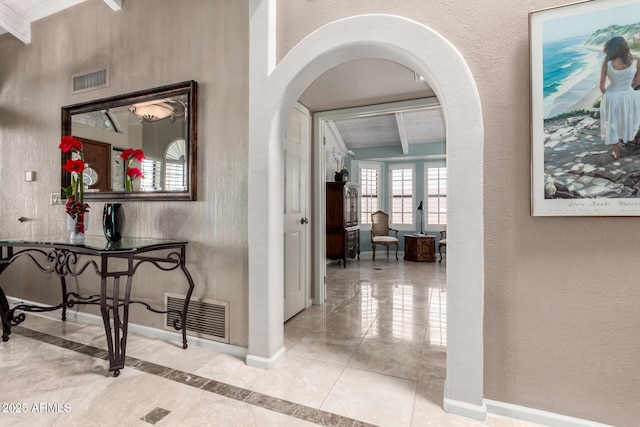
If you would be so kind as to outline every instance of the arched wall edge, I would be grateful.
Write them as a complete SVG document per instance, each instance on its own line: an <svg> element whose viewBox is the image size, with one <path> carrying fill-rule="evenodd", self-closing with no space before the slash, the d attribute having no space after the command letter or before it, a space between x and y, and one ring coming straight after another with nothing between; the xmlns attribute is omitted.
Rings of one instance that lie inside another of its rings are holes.
<svg viewBox="0 0 640 427"><path fill-rule="evenodd" d="M421 74L434 90L443 107L446 122L448 183L447 312L447 375L444 404L446 411L482 420L486 414L483 399L483 308L484 267L483 246L483 147L484 135L480 98L471 71L459 51L437 32L415 21L393 15L361 15L333 22L313 32L294 47L268 76L266 65L264 76L251 72L249 131L249 234L252 238L249 259L249 350L246 363L268 367L273 366L283 354L283 324L282 305L283 285L282 214L283 192L281 179L282 167L281 141L285 133L288 113L307 86L324 72L337 65L356 59L373 58L387 59L406 66ZM254 213L254 206L262 206L261 214Z"/></svg>

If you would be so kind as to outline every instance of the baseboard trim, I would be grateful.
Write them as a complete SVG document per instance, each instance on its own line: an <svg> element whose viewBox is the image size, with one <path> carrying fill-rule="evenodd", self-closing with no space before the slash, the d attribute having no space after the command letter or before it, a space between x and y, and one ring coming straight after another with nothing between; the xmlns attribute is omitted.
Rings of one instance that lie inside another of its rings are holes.
<svg viewBox="0 0 640 427"><path fill-rule="evenodd" d="M443 409L448 413L472 419L480 421L485 421L487 412L485 405L473 405L465 402L449 399L445 397L443 403Z"/></svg>
<svg viewBox="0 0 640 427"><path fill-rule="evenodd" d="M447 384L445 379L444 390L445 388L445 396L443 399L443 408L445 412L456 415L480 421L485 421L487 412L485 405L475 405L465 402L455 400L446 397Z"/></svg>
<svg viewBox="0 0 640 427"><path fill-rule="evenodd" d="M553 427L613 427L609 425L549 412L497 401L486 399L484 401L488 413L494 414L550 426Z"/></svg>
<svg viewBox="0 0 640 427"><path fill-rule="evenodd" d="M250 366L267 370L270 370L275 367L280 360L285 356L286 352L284 347L283 347L270 358L248 354L247 355L245 360L247 365Z"/></svg>
<svg viewBox="0 0 640 427"><path fill-rule="evenodd" d="M245 348L192 336L188 336L188 344L232 355L239 357L245 357L247 354L247 349ZM174 332L133 323L128 323L128 331L150 338L182 343L182 334L179 332ZM100 326L104 325L102 317L97 315L67 309L67 319ZM39 305L44 305L41 303L6 296L10 305L22 304ZM30 313L28 315L37 315L60 321L60 311L50 311L52 312Z"/></svg>

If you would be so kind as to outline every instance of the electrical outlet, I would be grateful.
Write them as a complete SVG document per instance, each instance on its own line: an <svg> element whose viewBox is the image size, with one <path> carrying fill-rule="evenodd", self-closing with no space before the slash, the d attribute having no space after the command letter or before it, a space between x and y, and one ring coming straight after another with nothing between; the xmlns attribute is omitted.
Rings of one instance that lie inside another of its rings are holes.
<svg viewBox="0 0 640 427"><path fill-rule="evenodd" d="M60 194L56 193L52 193L50 197L50 204L52 205L56 205L61 204L61 198Z"/></svg>

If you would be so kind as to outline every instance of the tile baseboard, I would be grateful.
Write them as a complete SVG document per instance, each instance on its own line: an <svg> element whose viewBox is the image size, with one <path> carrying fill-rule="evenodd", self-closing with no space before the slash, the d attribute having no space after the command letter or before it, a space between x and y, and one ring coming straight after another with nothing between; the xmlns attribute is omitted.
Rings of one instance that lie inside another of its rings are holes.
<svg viewBox="0 0 640 427"><path fill-rule="evenodd" d="M451 399L444 397L443 402L443 408L445 412L456 415L480 421L484 421L486 418L487 410L485 405L474 405L464 402Z"/></svg>
<svg viewBox="0 0 640 427"><path fill-rule="evenodd" d="M488 399L484 399L485 405L488 413L504 416L554 427L612 427L612 426L595 422L540 410L521 406L492 400Z"/></svg>
<svg viewBox="0 0 640 427"><path fill-rule="evenodd" d="M246 365L254 367L269 370L276 366L279 361L285 356L286 352L283 346L279 351L275 353L272 357L268 358L263 357L249 354L246 355Z"/></svg>

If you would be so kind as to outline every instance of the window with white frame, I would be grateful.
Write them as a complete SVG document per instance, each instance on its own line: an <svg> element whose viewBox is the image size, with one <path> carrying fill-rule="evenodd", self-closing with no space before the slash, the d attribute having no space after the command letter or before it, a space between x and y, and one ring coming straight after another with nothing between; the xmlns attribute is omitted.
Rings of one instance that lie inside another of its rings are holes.
<svg viewBox="0 0 640 427"><path fill-rule="evenodd" d="M371 224L371 214L379 210L380 208L380 189L381 165L374 163L358 163L360 190L360 207L361 217L360 222L362 225Z"/></svg>
<svg viewBox="0 0 640 427"><path fill-rule="evenodd" d="M447 222L447 167L443 164L427 164L425 167L425 172L427 204L426 209L426 220L427 226L437 226L444 226Z"/></svg>
<svg viewBox="0 0 640 427"><path fill-rule="evenodd" d="M185 139L180 137L173 140L167 147L165 154L164 167L165 165L164 186L165 191L186 191L186 182L187 182L185 162L186 154L186 143Z"/></svg>
<svg viewBox="0 0 640 427"><path fill-rule="evenodd" d="M186 178L185 174L186 170L184 166L184 162L174 162L169 160L165 160L165 174L164 189L167 191L186 191Z"/></svg>
<svg viewBox="0 0 640 427"><path fill-rule="evenodd" d="M141 162L141 170L144 177L141 180L141 191L148 191L161 190L161 170L162 162L159 160L149 159L147 158Z"/></svg>
<svg viewBox="0 0 640 427"><path fill-rule="evenodd" d="M390 185L391 207L391 224L399 226L405 225L408 226L413 225L414 219L414 209L415 169L414 165L390 165Z"/></svg>

